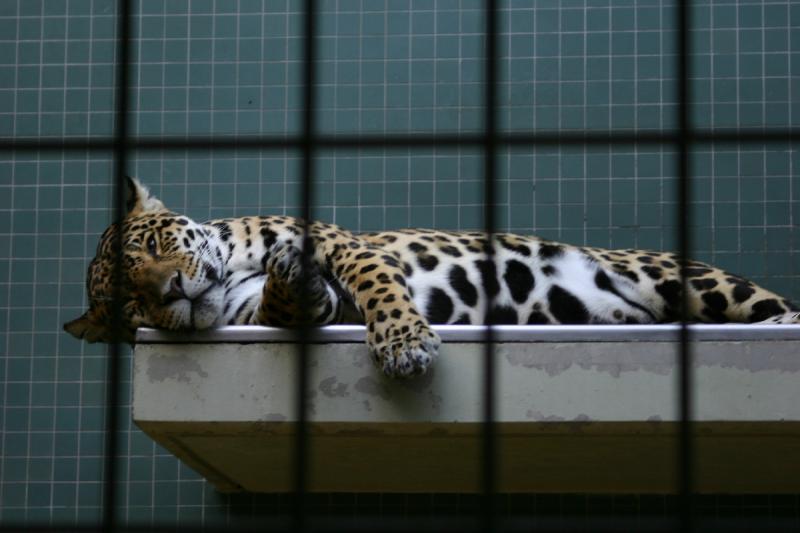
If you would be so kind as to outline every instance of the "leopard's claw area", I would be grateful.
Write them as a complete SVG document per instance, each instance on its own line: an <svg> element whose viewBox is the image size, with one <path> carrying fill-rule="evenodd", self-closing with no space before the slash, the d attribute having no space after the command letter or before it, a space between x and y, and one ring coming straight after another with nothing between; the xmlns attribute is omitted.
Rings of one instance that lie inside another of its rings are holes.
<svg viewBox="0 0 800 533"><path fill-rule="evenodd" d="M385 375L392 378L404 378L424 374L428 369L437 355L441 341L437 333L426 324L417 324L410 332L403 334L390 335L381 342L369 342L371 352L376 363L382 370Z"/></svg>

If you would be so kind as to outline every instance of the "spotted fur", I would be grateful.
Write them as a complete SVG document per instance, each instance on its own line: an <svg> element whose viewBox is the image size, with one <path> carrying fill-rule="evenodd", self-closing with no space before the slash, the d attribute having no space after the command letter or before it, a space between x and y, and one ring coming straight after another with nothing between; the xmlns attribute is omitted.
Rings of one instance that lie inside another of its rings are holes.
<svg viewBox="0 0 800 533"><path fill-rule="evenodd" d="M388 376L403 376L424 372L435 355L440 341L428 323L475 324L638 324L676 321L680 315L681 289L678 256L669 253L578 247L520 235L496 234L490 243L485 233L436 231L420 229L356 234L334 225L314 221L307 227L313 256L304 277L300 268L303 228L297 219L279 216L247 217L198 223L168 210L135 180L130 180L131 208L123 223L124 248L123 313L125 340L132 340L136 327L149 326L175 330L208 328L228 324L260 324L284 326L361 322L367 325L367 341L376 362ZM687 264L690 319L700 322L799 323L800 312L787 300L734 274L697 262ZM64 325L68 332L90 341L113 341L109 328L114 236L119 229L112 225L104 234L86 278L90 307L83 316Z"/></svg>

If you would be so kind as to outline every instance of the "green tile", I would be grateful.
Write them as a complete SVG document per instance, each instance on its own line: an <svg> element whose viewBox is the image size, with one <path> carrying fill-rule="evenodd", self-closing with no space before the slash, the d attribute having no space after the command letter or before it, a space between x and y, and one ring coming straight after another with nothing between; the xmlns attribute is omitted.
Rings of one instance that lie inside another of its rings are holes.
<svg viewBox="0 0 800 533"><path fill-rule="evenodd" d="M71 484L54 484L53 489L53 498L52 503L54 507L69 510L73 507L76 497L76 487ZM66 519L62 521L66 524Z"/></svg>

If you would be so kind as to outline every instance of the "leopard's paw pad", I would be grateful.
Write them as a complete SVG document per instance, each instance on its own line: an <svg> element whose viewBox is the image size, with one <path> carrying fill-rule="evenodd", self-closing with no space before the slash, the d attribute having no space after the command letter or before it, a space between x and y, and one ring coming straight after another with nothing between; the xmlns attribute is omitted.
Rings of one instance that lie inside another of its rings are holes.
<svg viewBox="0 0 800 533"><path fill-rule="evenodd" d="M405 332L400 326L389 326L384 335L377 331L370 336L370 347L375 361L382 370L384 374L390 377L408 377L425 373L432 363L437 354L441 342L438 334L421 321L417 324L407 327Z"/></svg>

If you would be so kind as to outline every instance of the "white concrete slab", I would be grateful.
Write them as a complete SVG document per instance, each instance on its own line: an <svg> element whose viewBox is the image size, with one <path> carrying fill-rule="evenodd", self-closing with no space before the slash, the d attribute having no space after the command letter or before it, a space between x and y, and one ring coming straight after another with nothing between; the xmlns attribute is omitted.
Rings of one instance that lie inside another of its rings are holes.
<svg viewBox="0 0 800 533"><path fill-rule="evenodd" d="M674 450L677 415L677 344L662 339L678 334L675 326L659 326L647 333L639 327L628 327L627 343L624 328L575 327L576 341L565 341L569 328L559 327L546 331L528 327L505 327L494 336L504 341L495 345L500 488L507 491L668 492L674 488ZM478 491L484 345L481 328L464 327L460 343L458 326L442 333L446 340L432 372L404 382L385 379L373 366L363 343L363 328L350 327L319 330L310 349L311 487L316 490ZM153 331L140 332L134 360L134 419L140 427L224 490L282 491L291 489L290 469L294 426L297 347L286 339L293 333L271 328L227 328L184 338ZM742 328L738 339L734 328L713 326L693 331L693 342L695 387L694 419L697 436L699 488L712 492L798 492L800 482L800 458L800 327Z"/></svg>

